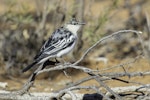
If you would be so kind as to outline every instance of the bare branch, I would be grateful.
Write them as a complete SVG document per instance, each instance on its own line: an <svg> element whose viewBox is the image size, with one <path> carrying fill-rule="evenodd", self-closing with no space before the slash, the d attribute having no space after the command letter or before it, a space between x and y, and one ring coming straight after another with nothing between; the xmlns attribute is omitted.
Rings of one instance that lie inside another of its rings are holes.
<svg viewBox="0 0 150 100"><path fill-rule="evenodd" d="M74 90L87 89L91 89L102 95L102 96L108 100L111 100L101 92L100 92L98 88L94 86L75 86L65 89L62 90L58 92L58 96L57 94L55 98L57 98L62 97L60 96L66 93L66 92Z"/></svg>
<svg viewBox="0 0 150 100"><path fill-rule="evenodd" d="M76 65L82 61L92 49L93 49L100 43L116 35L123 33L130 33L128 32L136 33L139 37L139 38L141 37L137 34L141 34L142 32L141 31L131 30L120 30L120 31L112 33L112 34L104 37L98 41L88 49L87 49L80 59L75 62L74 65ZM140 38L140 40L141 40L141 39Z"/></svg>
<svg viewBox="0 0 150 100"><path fill-rule="evenodd" d="M15 94L23 95L24 93L28 92L28 91L33 84L36 76L37 75L37 71L38 72L44 68L45 66L42 65L44 64L40 65L36 71L30 76L28 80L22 88L22 89L17 91L13 91L14 95Z"/></svg>
<svg viewBox="0 0 150 100"><path fill-rule="evenodd" d="M111 67L106 68L99 70L102 72L108 70L114 69L115 68L122 67L126 65L128 65L134 63L139 59L141 58L141 56L137 56L136 58L131 61L119 64Z"/></svg>
<svg viewBox="0 0 150 100"><path fill-rule="evenodd" d="M42 70L38 72L37 71L37 75L43 73L43 72L47 72L56 70L60 70L68 68L74 68L80 70L81 70L86 73L93 76L98 76L96 77L100 76L93 73L94 72L98 71L96 70L91 70L91 69L79 66L74 66L73 64L71 65L67 65L69 64L65 65L56 66L52 68ZM101 85L108 91L114 95L117 99L121 100L121 97L119 96L115 93L105 84L98 78L96 78L94 77L94 78L99 84L100 82L100 86Z"/></svg>
<svg viewBox="0 0 150 100"><path fill-rule="evenodd" d="M122 99L125 99L130 98L131 100L131 96L133 98L138 97L139 100L144 99L144 100L148 100L150 96L149 94L150 92L150 84L147 84L145 85L131 86L123 87L110 88L114 91L119 94L124 94L123 97L126 97ZM59 93L32 93L29 95L30 94L25 94L21 96L16 94L17 95L10 93L12 92L8 91L1 90L0 93L0 99L5 100L11 100L9 99L18 100L42 100L44 97L44 100L50 100L55 97L58 96ZM102 94L98 88L94 86L76 86L74 87L73 87L69 89L64 90L65 91L67 92L64 92L68 94L71 96L65 95L64 95L62 100L66 100L66 99L68 100L69 98L69 100L76 97L77 99L75 100L79 100L83 99L84 94L79 93L81 94L70 92L74 90L87 89L91 89L97 92L99 91L100 93L104 98L109 100L109 97L113 96L108 92L106 94ZM141 95L137 94L126 94L128 92L141 93ZM66 91L68 90L68 92Z"/></svg>
<svg viewBox="0 0 150 100"><path fill-rule="evenodd" d="M49 0L44 0L44 6L42 14L42 19L40 24L39 22L39 26L36 28L36 32L34 33L37 33L39 36L40 31L44 29L46 24L46 19L49 12L49 8L48 10L49 4Z"/></svg>
<svg viewBox="0 0 150 100"><path fill-rule="evenodd" d="M143 43L143 50L145 55L149 60L150 63L150 22L148 14L146 12L146 19L147 23L148 35L148 39L149 37L148 41L147 48L144 48L145 45Z"/></svg>
<svg viewBox="0 0 150 100"><path fill-rule="evenodd" d="M114 72L109 73L101 74L102 76L113 77L122 77L126 76L130 77L143 76L150 75L150 71L145 71L147 72L137 72L127 73L121 72L123 73L112 73Z"/></svg>
<svg viewBox="0 0 150 100"><path fill-rule="evenodd" d="M141 33L141 32L133 30L123 30L116 32L103 38L98 41L86 51L83 55L79 60L72 64L70 63L66 63L61 65L57 65L53 67L46 69L42 69L46 66L41 65L31 76L28 81L25 85L22 90L14 92L12 93L15 94L23 94L28 91L34 82L36 76L42 73L53 71L66 69L68 68L72 68L83 71L85 73L89 75L91 75L90 76L75 83L57 92L57 94L53 97L60 98L65 94L69 94L70 95L72 99L76 99L76 97L72 92L72 90L81 89L85 88L89 89L89 88L94 90L98 93L100 94L107 99L110 99L107 97L101 92L96 88L91 86L85 87L87 86L77 86L80 84L86 81L88 81L92 79L96 80L99 84L101 86L106 89L106 91L110 92L111 94L115 96L116 99L120 100L123 99L103 82L103 81L112 79L124 82L129 83L129 81L125 81L120 79L117 79L117 77L128 76L132 77L133 76L140 76L149 75L150 73L150 72L146 72L128 73L129 72L123 73L105 73L101 74L99 70L95 70L88 68L87 68L83 66L77 66L77 64L83 60L91 50L95 48L98 44L116 35L121 33L125 33L132 32L137 34L140 39L140 36L138 34ZM118 67L130 64L136 61L139 57L137 57L132 61L127 63L121 64L117 66ZM111 67L111 68L115 68L116 67ZM105 68L104 70L106 70ZM131 83L133 83L132 81Z"/></svg>
<svg viewBox="0 0 150 100"><path fill-rule="evenodd" d="M52 67L53 68L44 69L40 71L37 72L37 75L42 73L47 72L58 70L66 69L69 68L73 68L79 70L80 70L86 73L91 72L98 72L98 70L93 70L89 68L87 68L83 66L76 66L72 64L63 64L65 65L60 65Z"/></svg>

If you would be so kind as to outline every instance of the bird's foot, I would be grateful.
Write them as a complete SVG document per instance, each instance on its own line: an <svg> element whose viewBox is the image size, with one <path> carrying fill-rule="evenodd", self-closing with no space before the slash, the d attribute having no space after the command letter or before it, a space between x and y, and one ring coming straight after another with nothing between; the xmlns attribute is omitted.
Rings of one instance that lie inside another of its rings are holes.
<svg viewBox="0 0 150 100"><path fill-rule="evenodd" d="M60 61L59 61L55 58L56 63L60 63Z"/></svg>

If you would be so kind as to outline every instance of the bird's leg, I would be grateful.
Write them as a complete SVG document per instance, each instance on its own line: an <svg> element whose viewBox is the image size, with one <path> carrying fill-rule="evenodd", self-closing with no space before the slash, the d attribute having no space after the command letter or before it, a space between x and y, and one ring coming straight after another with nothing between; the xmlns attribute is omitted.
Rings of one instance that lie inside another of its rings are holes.
<svg viewBox="0 0 150 100"><path fill-rule="evenodd" d="M61 57L63 56L60 57L63 62L64 65L68 63Z"/></svg>
<svg viewBox="0 0 150 100"><path fill-rule="evenodd" d="M64 68L63 71L66 77L69 78L70 78L70 77L66 70ZM62 60L64 65L68 63L61 57L60 57ZM55 59L57 60L56 57Z"/></svg>
<svg viewBox="0 0 150 100"><path fill-rule="evenodd" d="M70 77L65 70L64 68L63 71L66 77ZM58 58L55 58L56 61L56 65L61 65L61 63L56 59ZM66 63L66 62L61 56L60 58L62 59L64 66Z"/></svg>
<svg viewBox="0 0 150 100"><path fill-rule="evenodd" d="M56 57L55 59L56 63L60 63L57 59Z"/></svg>
<svg viewBox="0 0 150 100"><path fill-rule="evenodd" d="M61 64L60 61L57 60L57 58L55 58L56 63L54 64L56 65L60 65Z"/></svg>
<svg viewBox="0 0 150 100"><path fill-rule="evenodd" d="M62 58L63 63L66 64L67 62Z"/></svg>

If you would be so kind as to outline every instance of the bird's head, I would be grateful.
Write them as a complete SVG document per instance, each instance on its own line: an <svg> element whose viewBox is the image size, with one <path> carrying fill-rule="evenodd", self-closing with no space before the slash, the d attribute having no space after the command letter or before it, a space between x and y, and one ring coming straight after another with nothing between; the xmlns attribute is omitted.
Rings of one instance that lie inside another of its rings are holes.
<svg viewBox="0 0 150 100"><path fill-rule="evenodd" d="M77 21L75 18L72 18L69 23L68 23L64 26L70 31L74 33L78 33L77 32L83 24L84 26L85 24L85 23Z"/></svg>

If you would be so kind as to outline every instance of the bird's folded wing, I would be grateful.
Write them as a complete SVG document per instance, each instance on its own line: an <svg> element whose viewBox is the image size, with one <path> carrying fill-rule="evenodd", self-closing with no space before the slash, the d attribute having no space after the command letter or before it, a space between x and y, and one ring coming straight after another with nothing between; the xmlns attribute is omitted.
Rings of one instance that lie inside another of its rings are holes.
<svg viewBox="0 0 150 100"><path fill-rule="evenodd" d="M71 32L67 32L67 33L60 34L58 37L54 37L52 34L52 37L47 40L41 49L40 53L35 57L35 60L41 60L46 57L51 56L53 57L56 56L57 53L66 48L70 46L75 42L76 38Z"/></svg>

